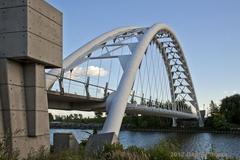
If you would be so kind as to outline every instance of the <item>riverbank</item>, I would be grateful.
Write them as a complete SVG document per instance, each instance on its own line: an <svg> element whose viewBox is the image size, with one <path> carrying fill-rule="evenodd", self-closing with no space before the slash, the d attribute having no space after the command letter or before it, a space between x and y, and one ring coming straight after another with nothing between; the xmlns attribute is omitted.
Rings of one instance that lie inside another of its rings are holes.
<svg viewBox="0 0 240 160"><path fill-rule="evenodd" d="M106 145L104 146L96 152L92 152L90 153L85 151L86 142L79 144L78 150L65 150L57 152L52 152L52 148L50 153L46 148L42 148L38 151L29 153L27 158L23 160L190 160L194 159L198 160L216 160L220 159L229 160L236 160L239 158L232 156L217 152L212 147L210 152L182 152L180 148L176 144L171 141L165 141L158 144L151 148L147 149L141 148L134 146L129 147L124 149L122 145L118 144ZM0 143L0 146L3 146L4 149L0 150L0 160L18 160L19 158L17 149L13 152L16 154L8 154L10 153L5 151L6 147Z"/></svg>
<svg viewBox="0 0 240 160"><path fill-rule="evenodd" d="M149 132L171 132L188 133L209 133L226 134L233 134L240 135L240 129L236 129L222 130L216 130L208 128L173 128L157 129L136 129L130 128L127 130L132 131Z"/></svg>
<svg viewBox="0 0 240 160"><path fill-rule="evenodd" d="M233 134L240 135L240 128L224 129L220 129L202 128L182 128L178 127L160 128L135 128L130 126L132 125L124 124L123 124L121 128L121 130L135 131L146 132L166 132L193 133L207 133L226 134ZM93 129L100 130L103 126L103 124L93 123L85 124L87 123L65 123L63 122L59 123L53 122L55 123L50 123L50 128L53 129Z"/></svg>

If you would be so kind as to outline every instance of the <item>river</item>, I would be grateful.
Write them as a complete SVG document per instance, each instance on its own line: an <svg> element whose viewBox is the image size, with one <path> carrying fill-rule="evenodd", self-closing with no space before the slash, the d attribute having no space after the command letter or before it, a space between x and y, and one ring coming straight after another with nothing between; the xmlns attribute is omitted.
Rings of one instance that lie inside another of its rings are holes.
<svg viewBox="0 0 240 160"><path fill-rule="evenodd" d="M151 147L159 143L168 139L174 140L180 147L182 152L189 153L207 153L211 151L211 148L214 148L215 152L223 154L230 156L240 157L240 135L225 134L205 133L184 133L150 132L127 131L120 131L119 137L121 144L126 148L133 145L140 147L147 148ZM76 138L79 142L84 139L88 138L89 134L88 132L92 133L92 130L70 129L50 129L51 134L50 137L51 144L53 144L53 133L58 132L62 133L64 132L68 133L70 132L74 134Z"/></svg>

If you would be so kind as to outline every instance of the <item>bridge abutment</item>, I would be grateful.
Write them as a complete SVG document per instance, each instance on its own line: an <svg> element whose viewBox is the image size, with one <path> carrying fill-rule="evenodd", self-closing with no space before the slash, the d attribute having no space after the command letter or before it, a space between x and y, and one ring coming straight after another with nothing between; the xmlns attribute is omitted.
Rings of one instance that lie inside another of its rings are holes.
<svg viewBox="0 0 240 160"><path fill-rule="evenodd" d="M61 67L62 63L62 14L43 0L11 0L0 0L0 85L0 138L7 138L7 146L10 152L16 150L20 151L20 157L24 158L32 151L36 151L43 147L48 151L50 147L48 110L47 92L45 88L45 68L52 68Z"/></svg>

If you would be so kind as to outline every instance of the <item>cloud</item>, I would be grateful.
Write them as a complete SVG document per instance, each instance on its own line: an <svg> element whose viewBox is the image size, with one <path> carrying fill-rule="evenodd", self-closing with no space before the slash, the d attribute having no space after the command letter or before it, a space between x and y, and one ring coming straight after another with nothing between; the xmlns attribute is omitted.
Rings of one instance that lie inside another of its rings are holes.
<svg viewBox="0 0 240 160"><path fill-rule="evenodd" d="M95 66L90 66L87 68L77 67L73 69L71 76L72 79L77 78L81 76L86 76L86 75L91 77L92 76L98 76L103 77L107 75L108 75L108 71L103 68L102 68ZM65 74L66 75L64 76L69 78L70 76L70 72L68 72Z"/></svg>
<svg viewBox="0 0 240 160"><path fill-rule="evenodd" d="M224 91L225 96L226 95L230 95L237 94L239 92L235 91Z"/></svg>

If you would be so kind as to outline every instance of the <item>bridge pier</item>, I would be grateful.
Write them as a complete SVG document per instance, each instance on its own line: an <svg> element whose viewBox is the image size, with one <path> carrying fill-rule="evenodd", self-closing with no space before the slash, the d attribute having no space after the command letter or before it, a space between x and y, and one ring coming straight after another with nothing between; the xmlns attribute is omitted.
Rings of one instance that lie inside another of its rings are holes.
<svg viewBox="0 0 240 160"><path fill-rule="evenodd" d="M94 134L90 136L86 146L86 151L89 155L90 152L91 154L96 153L105 145L108 144L115 144L119 142L118 137L114 132L107 132L109 133L104 133Z"/></svg>
<svg viewBox="0 0 240 160"><path fill-rule="evenodd" d="M6 138L8 150L11 154L12 151L18 150L20 154L20 158L26 158L29 152L39 150L42 146L48 151L50 147L49 128L47 94L45 84L45 67L52 68L61 67L62 63L62 14L43 0L0 0L0 76L0 139Z"/></svg>
<svg viewBox="0 0 240 160"><path fill-rule="evenodd" d="M177 127L177 123L176 118L172 118L172 127Z"/></svg>
<svg viewBox="0 0 240 160"><path fill-rule="evenodd" d="M22 157L25 157L31 149L34 150L38 150L40 146L44 146L47 150L49 147L49 127L48 116L47 95L45 90L44 79L44 66L35 64L24 64L11 60L4 58L0 58L0 73L2 77L0 81L0 95L2 107L1 108L2 121L1 121L3 128L1 128L1 136L3 139L3 136L7 137L9 150L19 150Z"/></svg>

